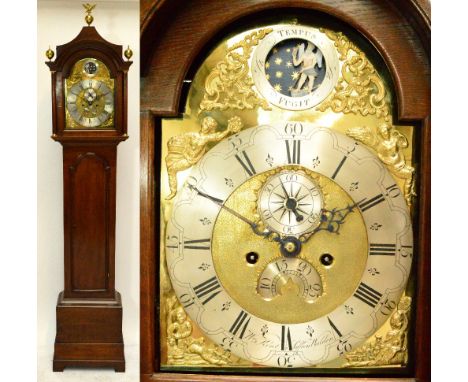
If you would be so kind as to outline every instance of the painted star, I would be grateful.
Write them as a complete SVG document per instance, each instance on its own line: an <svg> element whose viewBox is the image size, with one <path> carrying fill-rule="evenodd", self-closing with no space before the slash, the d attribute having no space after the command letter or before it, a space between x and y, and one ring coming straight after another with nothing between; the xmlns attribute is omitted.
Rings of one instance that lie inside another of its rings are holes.
<svg viewBox="0 0 468 382"><path fill-rule="evenodd" d="M280 65L281 65L281 64L283 60L279 57L275 59L275 64Z"/></svg>
<svg viewBox="0 0 468 382"><path fill-rule="evenodd" d="M269 80L270 78L270 74L266 74L266 79Z"/></svg>
<svg viewBox="0 0 468 382"><path fill-rule="evenodd" d="M279 71L278 70L275 74L276 78L282 78L283 74L283 72Z"/></svg>
<svg viewBox="0 0 468 382"><path fill-rule="evenodd" d="M294 71L291 76L293 80L297 80L299 77L299 72L295 71Z"/></svg>
<svg viewBox="0 0 468 382"><path fill-rule="evenodd" d="M268 61L265 65L265 67L267 70L270 66L270 64Z"/></svg>
<svg viewBox="0 0 468 382"><path fill-rule="evenodd" d="M292 64L289 60L286 64L287 67L291 67L292 65Z"/></svg>
<svg viewBox="0 0 468 382"><path fill-rule="evenodd" d="M279 92L283 89L282 88L280 84L276 84L274 87L275 91Z"/></svg>

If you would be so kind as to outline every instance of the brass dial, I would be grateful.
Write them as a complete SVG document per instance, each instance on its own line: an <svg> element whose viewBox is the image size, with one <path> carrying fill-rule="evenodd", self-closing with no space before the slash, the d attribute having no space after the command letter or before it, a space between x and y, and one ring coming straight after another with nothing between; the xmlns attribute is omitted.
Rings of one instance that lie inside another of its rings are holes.
<svg viewBox="0 0 468 382"><path fill-rule="evenodd" d="M309 263L320 276L323 292L312 302L303 298L297 289L292 288L271 301L265 299L258 292L258 284L262 282L262 275L269 265L284 258L276 241L264 238L254 233L251 228L227 210L221 210L214 225L211 251L216 272L221 283L236 302L251 313L268 321L280 323L300 323L313 320L331 311L350 297L358 285L366 264L368 243L366 228L361 214L358 210L347 216L337 235L324 230L315 233L302 243L302 248L297 258ZM300 172L310 180L311 187L320 189L320 193L324 195L324 208L329 209L346 207L354 203L343 189L327 177L298 166L285 166L252 177L233 192L224 204L246 218L261 223L257 210L258 196L278 176ZM331 254L335 260L331 266L325 265L320 260L324 254ZM255 264L248 264L247 255L254 250L260 256ZM300 283L297 287L301 289Z"/></svg>
<svg viewBox="0 0 468 382"><path fill-rule="evenodd" d="M306 175L303 171L286 170L270 177L263 186L260 193L258 205L259 213L265 225L277 233L298 236L312 230L317 227L320 223L323 202L323 198L321 190L314 180Z"/></svg>

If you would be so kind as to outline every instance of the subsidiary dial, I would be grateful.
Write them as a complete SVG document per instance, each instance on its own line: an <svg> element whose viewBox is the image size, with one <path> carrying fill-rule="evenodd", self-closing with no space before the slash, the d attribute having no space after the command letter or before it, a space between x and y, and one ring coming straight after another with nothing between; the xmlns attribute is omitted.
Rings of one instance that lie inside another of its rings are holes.
<svg viewBox="0 0 468 382"><path fill-rule="evenodd" d="M290 170L286 170L270 177L266 182L260 192L258 208L262 220L267 227L276 232L282 234L296 237L313 230L320 224L321 214L323 206L323 196L319 185L302 171Z"/></svg>
<svg viewBox="0 0 468 382"><path fill-rule="evenodd" d="M284 295L289 294L303 298L307 303L311 303L321 296L323 291L322 282L320 276L313 266L308 261L297 258L281 258L268 264L264 271L262 272L258 281L257 292L264 300L268 301L272 300L279 295Z"/></svg>

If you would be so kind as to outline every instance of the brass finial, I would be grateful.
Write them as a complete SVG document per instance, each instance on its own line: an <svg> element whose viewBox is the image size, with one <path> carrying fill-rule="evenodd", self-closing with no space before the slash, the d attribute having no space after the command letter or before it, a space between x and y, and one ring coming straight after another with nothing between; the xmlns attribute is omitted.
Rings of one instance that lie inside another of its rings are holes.
<svg viewBox="0 0 468 382"><path fill-rule="evenodd" d="M46 56L49 60L49 61L53 59L51 58L53 58L55 54L53 50L51 50L50 45L48 49L45 53L46 55Z"/></svg>
<svg viewBox="0 0 468 382"><path fill-rule="evenodd" d="M88 3L82 5L85 9L86 14L85 19L85 20L89 27L95 18L91 15L92 10L96 7L96 4L92 4Z"/></svg>
<svg viewBox="0 0 468 382"><path fill-rule="evenodd" d="M124 52L124 56L128 59L126 60L130 60L130 59L133 55L133 51L131 50L129 46L128 46L126 50Z"/></svg>

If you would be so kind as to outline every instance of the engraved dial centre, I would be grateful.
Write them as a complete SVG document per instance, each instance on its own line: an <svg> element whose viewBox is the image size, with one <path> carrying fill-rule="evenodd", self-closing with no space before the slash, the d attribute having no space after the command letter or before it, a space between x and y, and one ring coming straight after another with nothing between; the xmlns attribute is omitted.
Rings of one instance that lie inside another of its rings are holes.
<svg viewBox="0 0 468 382"><path fill-rule="evenodd" d="M274 175L269 178L260 192L259 203L259 213L265 225L275 232L282 234L298 236L314 229L320 224L320 220L323 203L323 197L320 188L314 180L301 171L288 170Z"/></svg>

